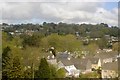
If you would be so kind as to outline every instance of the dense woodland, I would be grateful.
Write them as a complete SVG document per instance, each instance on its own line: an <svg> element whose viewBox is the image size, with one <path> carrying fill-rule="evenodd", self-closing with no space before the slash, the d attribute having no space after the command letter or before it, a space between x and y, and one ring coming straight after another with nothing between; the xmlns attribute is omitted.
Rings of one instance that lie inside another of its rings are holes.
<svg viewBox="0 0 120 80"><path fill-rule="evenodd" d="M48 51L50 47L55 47L55 53L60 52L68 50L69 51L72 53L74 53L74 51L79 51L79 54L81 54L81 51L89 51L91 55L94 55L96 51L96 50L101 49L107 48L111 48L114 50L118 50L118 45L116 44L110 46L107 39L106 39L105 35L109 35L111 36L118 37L119 36L118 32L119 28L114 26L115 27L108 27L108 25L103 23L95 25L89 24L80 24L82 25L76 24L71 24L61 23L57 24L53 23L48 23L44 22L42 25L36 24L27 24L9 25L9 26L13 26L11 27L3 27L4 31L2 31L2 68L3 66L2 73L2 77L5 78L46 78L50 79L57 78L63 78L65 77L65 73L64 69L60 69L58 70L52 65L48 64L48 63L44 57L50 51ZM79 37L95 38L100 38L100 40L94 41L89 41L87 42L80 39L76 35L76 31L79 35ZM22 34L15 36L14 36L8 33L11 32L15 32L13 31L18 30L24 33ZM32 30L35 32L31 35L28 35L23 32L25 31L26 30ZM3 26L8 26L8 25L8 24L4 23Z"/></svg>

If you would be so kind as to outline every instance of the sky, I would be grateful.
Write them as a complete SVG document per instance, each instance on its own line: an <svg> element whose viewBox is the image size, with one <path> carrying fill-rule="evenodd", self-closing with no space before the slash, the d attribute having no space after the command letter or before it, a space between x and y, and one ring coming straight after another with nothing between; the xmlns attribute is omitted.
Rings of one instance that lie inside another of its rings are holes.
<svg viewBox="0 0 120 80"><path fill-rule="evenodd" d="M0 0L0 23L4 22L7 23L11 24L28 23L37 23L41 24L44 22L52 22L57 23L61 22L70 23L75 23L77 24L86 23L90 24L88 23L94 24L105 23L111 26L118 26L118 0L98 0L38 0L28 0L10 0L12 1L6 0Z"/></svg>

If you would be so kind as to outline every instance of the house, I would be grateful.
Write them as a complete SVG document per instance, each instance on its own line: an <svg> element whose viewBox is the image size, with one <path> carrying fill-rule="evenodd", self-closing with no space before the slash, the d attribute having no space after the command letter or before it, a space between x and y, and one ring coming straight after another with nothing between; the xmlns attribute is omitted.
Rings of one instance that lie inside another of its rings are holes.
<svg viewBox="0 0 120 80"><path fill-rule="evenodd" d="M101 66L101 60L98 58L91 58L90 60L92 65L92 69L98 70L97 69L101 68L102 64Z"/></svg>
<svg viewBox="0 0 120 80"><path fill-rule="evenodd" d="M58 69L63 68L64 68L64 64L60 61L56 64L58 65Z"/></svg>
<svg viewBox="0 0 120 80"><path fill-rule="evenodd" d="M72 57L70 53L66 51L64 52L59 52L57 55L57 59L68 59Z"/></svg>
<svg viewBox="0 0 120 80"><path fill-rule="evenodd" d="M57 65L57 59L48 59L47 62L54 65Z"/></svg>
<svg viewBox="0 0 120 80"><path fill-rule="evenodd" d="M85 58L75 58L73 57L69 54L63 53L59 53L61 54L57 55L58 64L58 68L62 68L66 66L69 66L74 65L78 71L79 69L80 71L80 73L86 74L84 73L92 72L92 69L99 69L97 68L101 67L101 60L99 58L95 58L92 56L88 56L90 57L86 56Z"/></svg>
<svg viewBox="0 0 120 80"><path fill-rule="evenodd" d="M117 74L118 70L118 61L114 61L116 62L106 63L102 66L102 68L101 75L102 73L102 78L114 78L118 77L118 72Z"/></svg>
<svg viewBox="0 0 120 80"><path fill-rule="evenodd" d="M101 60L98 56L98 58L96 57L93 56L95 55L89 55L91 54L87 55L86 55L84 59L86 59L90 61L91 63L91 69L96 69L94 70L101 68L102 65Z"/></svg>
<svg viewBox="0 0 120 80"><path fill-rule="evenodd" d="M66 52L62 52L58 54L57 54L58 68L58 69L63 68L66 70L66 77L70 77L74 76L75 77L79 77L80 71L81 70L78 70L74 64L73 58L72 57L68 51L68 53Z"/></svg>
<svg viewBox="0 0 120 80"><path fill-rule="evenodd" d="M79 69L78 71L74 65L69 65L71 66L65 66L65 68L67 72L66 71L66 76L73 77L71 76L78 77L79 77L80 71Z"/></svg>
<svg viewBox="0 0 120 80"><path fill-rule="evenodd" d="M112 62L116 60L118 55L118 52L116 51L105 52L101 51L102 52L96 53L97 54L93 57L96 58L100 58L101 62L101 66L102 65L105 63L107 63Z"/></svg>
<svg viewBox="0 0 120 80"><path fill-rule="evenodd" d="M70 59L74 62L73 63L78 70L79 70L81 71L79 72L84 74L92 71L92 66L90 65L92 65L90 60L86 59L82 59L77 58L73 59Z"/></svg>
<svg viewBox="0 0 120 80"><path fill-rule="evenodd" d="M51 64L55 66L56 67L57 67L57 63L58 65L57 60L53 54L48 52L49 53L44 54L44 56L49 64Z"/></svg>
<svg viewBox="0 0 120 80"><path fill-rule="evenodd" d="M12 32L9 32L9 34L14 35L16 33Z"/></svg>
<svg viewBox="0 0 120 80"><path fill-rule="evenodd" d="M70 77L74 76L75 77L79 77L80 71L81 70L78 70L71 59L64 58L60 58L62 59L59 59L58 64L58 69L63 68L66 70L66 77Z"/></svg>

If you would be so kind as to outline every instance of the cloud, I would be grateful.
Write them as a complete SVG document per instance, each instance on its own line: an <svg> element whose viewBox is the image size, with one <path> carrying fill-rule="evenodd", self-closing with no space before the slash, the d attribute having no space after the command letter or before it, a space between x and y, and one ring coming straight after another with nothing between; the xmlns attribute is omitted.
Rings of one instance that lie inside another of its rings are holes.
<svg viewBox="0 0 120 80"><path fill-rule="evenodd" d="M0 0L0 2L119 2L119 0Z"/></svg>
<svg viewBox="0 0 120 80"><path fill-rule="evenodd" d="M59 22L76 23L80 23L84 22L91 23L99 23L104 22L110 25L115 25L119 24L117 22L118 13L117 8L115 8L109 11L102 7L102 5L105 3L101 2L68 2L68 0L65 1L67 2L19 2L21 3L15 2L11 2L3 3L2 6L2 21L5 22L3 21L10 23L16 23L33 22L40 23L45 21L50 22ZM97 1L99 0L95 0Z"/></svg>

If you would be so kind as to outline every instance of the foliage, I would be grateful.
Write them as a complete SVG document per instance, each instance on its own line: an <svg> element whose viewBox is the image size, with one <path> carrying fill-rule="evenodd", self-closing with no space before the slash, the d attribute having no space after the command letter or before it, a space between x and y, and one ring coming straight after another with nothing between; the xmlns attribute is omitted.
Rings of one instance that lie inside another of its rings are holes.
<svg viewBox="0 0 120 80"><path fill-rule="evenodd" d="M5 78L22 78L23 76L22 71L22 67L20 59L18 56L13 56L12 52L11 51L10 47L6 47L3 51L2 56L3 56L2 61L2 66L3 68L2 73L2 77Z"/></svg>
<svg viewBox="0 0 120 80"><path fill-rule="evenodd" d="M78 40L77 40L75 36L70 34L65 36L62 35L52 34L48 36L43 38L41 41L42 41L42 45L44 48L48 48L52 46L53 46L57 49L56 50L61 51L70 50L68 51L73 51L77 48L81 48L79 47L83 44L81 44L82 42Z"/></svg>
<svg viewBox="0 0 120 80"><path fill-rule="evenodd" d="M80 78L99 78L100 75L96 72L92 72L92 73L80 74Z"/></svg>
<svg viewBox="0 0 120 80"><path fill-rule="evenodd" d="M119 46L120 42L116 42L118 43L114 43L112 47L112 50L115 51L119 51L120 49L119 50L120 47Z"/></svg>
<svg viewBox="0 0 120 80"><path fill-rule="evenodd" d="M36 71L35 76L38 78L50 78L50 68L48 63L45 58L42 58L39 66L39 69L40 70Z"/></svg>
<svg viewBox="0 0 120 80"><path fill-rule="evenodd" d="M57 71L55 70L57 70L54 66L54 65L49 64L50 70L50 78L57 78Z"/></svg>
<svg viewBox="0 0 120 80"><path fill-rule="evenodd" d="M49 65L45 58L42 58L40 63L39 68L36 72L35 70L35 78L46 78L51 79L60 78L64 78L65 76L65 70L63 69L56 70L58 69L54 66L50 64ZM44 67L43 68L43 66L44 66Z"/></svg>
<svg viewBox="0 0 120 80"><path fill-rule="evenodd" d="M26 35L28 36L26 36L23 38L23 42L22 43L24 47L28 46L32 46L39 47L40 43L40 40L39 36L31 35L33 36Z"/></svg>
<svg viewBox="0 0 120 80"><path fill-rule="evenodd" d="M10 47L7 47L3 49L2 56L2 61L3 73L4 73L3 76L7 76L5 69L7 65L10 65L10 61L9 63L11 55L10 53L11 51Z"/></svg>
<svg viewBox="0 0 120 80"><path fill-rule="evenodd" d="M94 25L92 24L70 24L59 22L61 23L56 24L52 22L52 23L43 22L43 24L39 25L41 24L34 24L30 23L26 24L18 24L20 25L14 24L16 25L11 24L10 26L14 26L12 27L5 28L5 31L8 32L14 31L17 30L22 30L20 29L26 30L30 30L35 31L41 33L45 33L43 34L47 36L53 33L56 33L60 35L73 34L75 34L75 32L79 32L80 34L80 36L85 37L85 36L96 37L102 37L107 34L107 35L114 36L118 37L119 36L118 31L119 28L115 26L113 26L109 27L108 24L102 23ZM3 26L5 26L4 24ZM8 24L7 26L9 26Z"/></svg>
<svg viewBox="0 0 120 80"><path fill-rule="evenodd" d="M32 75L33 77L33 73L31 72L33 72L31 68L30 69L26 69L23 74L24 74L24 78L31 78L29 79L33 78Z"/></svg>
<svg viewBox="0 0 120 80"><path fill-rule="evenodd" d="M11 65L13 66L7 71L7 76L10 78L23 78L22 65L21 65L19 57L15 56L17 57L14 57Z"/></svg>
<svg viewBox="0 0 120 80"><path fill-rule="evenodd" d="M65 69L61 68L58 70L57 71L57 78L64 78L65 77L65 73L66 73Z"/></svg>
<svg viewBox="0 0 120 80"><path fill-rule="evenodd" d="M96 41L96 44L100 47L98 48L102 49L109 47L107 45L107 39L104 37L100 39L101 40Z"/></svg>

